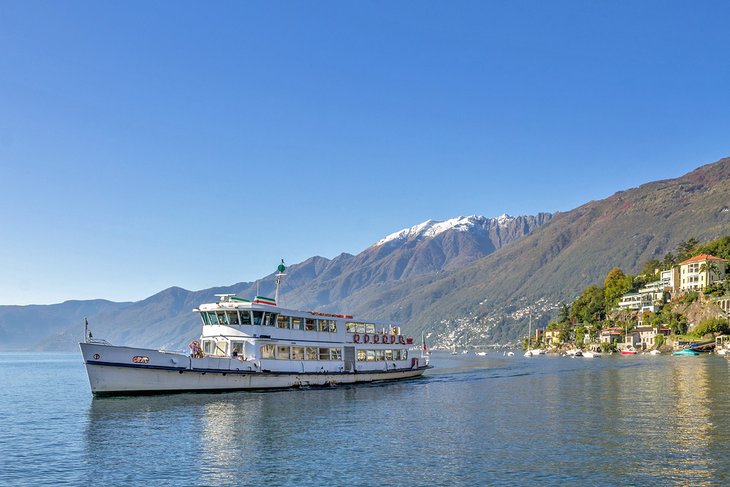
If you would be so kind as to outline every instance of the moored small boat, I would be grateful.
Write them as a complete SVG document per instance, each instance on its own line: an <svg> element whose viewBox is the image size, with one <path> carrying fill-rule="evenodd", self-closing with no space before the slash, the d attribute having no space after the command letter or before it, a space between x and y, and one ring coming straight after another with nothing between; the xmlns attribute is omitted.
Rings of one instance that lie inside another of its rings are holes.
<svg viewBox="0 0 730 487"><path fill-rule="evenodd" d="M683 350L676 351L672 353L672 355L679 356L696 356L700 355L700 353L694 350L690 349L681 349Z"/></svg>

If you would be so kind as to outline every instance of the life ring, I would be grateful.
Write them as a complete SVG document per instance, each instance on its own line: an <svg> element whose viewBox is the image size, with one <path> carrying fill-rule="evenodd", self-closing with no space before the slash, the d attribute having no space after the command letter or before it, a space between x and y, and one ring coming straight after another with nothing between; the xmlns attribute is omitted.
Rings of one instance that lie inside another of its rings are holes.
<svg viewBox="0 0 730 487"><path fill-rule="evenodd" d="M369 343L370 341L370 335L366 334L364 336L364 343Z"/></svg>
<svg viewBox="0 0 730 487"><path fill-rule="evenodd" d="M380 339L380 336L376 334L377 335L374 335L373 339L373 343L379 343Z"/></svg>
<svg viewBox="0 0 730 487"><path fill-rule="evenodd" d="M406 341L404 336L400 335L398 338L399 343L401 344L405 344Z"/></svg>
<svg viewBox="0 0 730 487"><path fill-rule="evenodd" d="M396 335L391 335L390 338L390 343L392 344L396 343L397 338Z"/></svg>
<svg viewBox="0 0 730 487"><path fill-rule="evenodd" d="M356 343L360 343L360 335L357 333L355 333L353 337L353 342Z"/></svg>

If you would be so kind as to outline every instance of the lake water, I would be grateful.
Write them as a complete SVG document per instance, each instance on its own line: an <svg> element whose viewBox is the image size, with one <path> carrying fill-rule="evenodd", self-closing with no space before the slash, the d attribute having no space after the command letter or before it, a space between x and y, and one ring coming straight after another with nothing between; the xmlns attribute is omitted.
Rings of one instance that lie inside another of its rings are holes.
<svg viewBox="0 0 730 487"><path fill-rule="evenodd" d="M432 362L437 367L421 379L395 383L257 393L190 394L92 399L79 354L0 354L0 484L15 485L390 485L562 485L572 482L591 485L729 485L730 475L730 365L722 357L617 356L592 359L549 357L524 358L492 353L486 357L434 355Z"/></svg>

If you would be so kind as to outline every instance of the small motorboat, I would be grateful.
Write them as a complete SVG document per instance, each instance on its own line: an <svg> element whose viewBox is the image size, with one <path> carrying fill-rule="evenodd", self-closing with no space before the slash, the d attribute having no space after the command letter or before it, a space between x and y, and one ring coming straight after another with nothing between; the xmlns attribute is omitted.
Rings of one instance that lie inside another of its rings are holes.
<svg viewBox="0 0 730 487"><path fill-rule="evenodd" d="M583 352L582 356L585 358L600 358L602 355L602 353L595 351L588 350L584 352Z"/></svg>
<svg viewBox="0 0 730 487"><path fill-rule="evenodd" d="M676 351L671 355L680 356L696 356L700 355L700 353L694 350L690 349L684 349L682 350Z"/></svg>
<svg viewBox="0 0 730 487"><path fill-rule="evenodd" d="M621 350L621 354L624 355L635 355L639 352L632 347L628 347L626 348Z"/></svg>
<svg viewBox="0 0 730 487"><path fill-rule="evenodd" d="M657 349L654 349L649 352L650 355L657 355L661 354L661 351Z"/></svg>

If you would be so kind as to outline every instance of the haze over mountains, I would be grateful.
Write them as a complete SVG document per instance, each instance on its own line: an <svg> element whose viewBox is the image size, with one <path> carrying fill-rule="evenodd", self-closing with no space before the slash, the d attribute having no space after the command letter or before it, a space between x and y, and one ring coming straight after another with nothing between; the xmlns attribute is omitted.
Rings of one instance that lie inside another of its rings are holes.
<svg viewBox="0 0 730 487"><path fill-rule="evenodd" d="M332 259L313 257L288 268L280 303L292 308L345 312L361 316L401 321L409 333L416 335L425 330L432 344L481 346L515 339L525 334L530 312L537 324L545 324L560 302L570 302L587 285L599 282L614 265L633 273L648 259L660 257L690 237L704 240L730 233L730 159L724 159L677 178L649 183L563 213L531 216L488 218L479 216L459 217L442 222L427 221L384 237L357 255L342 254ZM257 283L243 283L194 292L172 287L137 303L111 303L107 301L75 301L50 306L0 306L0 349L74 350L82 335L83 316L88 316L94 334L117 344L181 349L201 332L197 316L190 311L200 303L214 301L214 294L235 292L248 297L255 295ZM259 280L260 294L273 295L273 276Z"/></svg>

